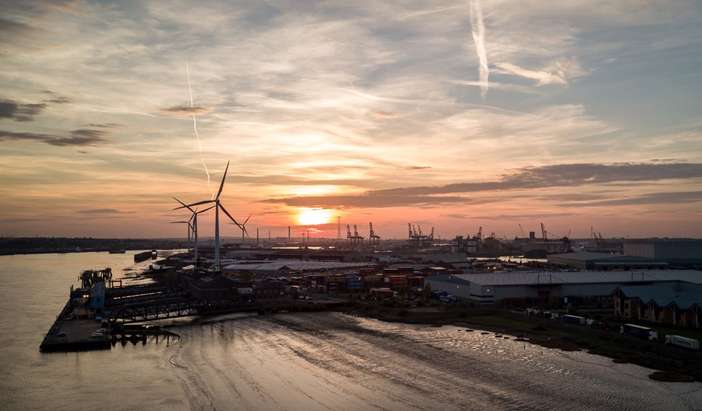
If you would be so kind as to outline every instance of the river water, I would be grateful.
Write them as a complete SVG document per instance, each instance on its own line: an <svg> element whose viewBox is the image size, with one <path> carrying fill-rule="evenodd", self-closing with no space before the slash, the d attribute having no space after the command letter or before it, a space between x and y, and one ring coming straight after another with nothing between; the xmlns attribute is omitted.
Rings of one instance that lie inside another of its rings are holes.
<svg viewBox="0 0 702 411"><path fill-rule="evenodd" d="M659 383L646 378L650 370L628 364L615 364L609 359L580 352L566 353L456 327L432 327L385 323L333 313L284 314L264 317L242 315L209 319L198 324L180 322L171 329L183 337L177 341L118 346L108 351L75 353L39 354L38 345L67 298L69 286L83 269L110 266L117 277L123 268L132 266L132 254L78 253L0 257L0 409L246 409L334 410L483 409L702 409L702 383Z"/></svg>

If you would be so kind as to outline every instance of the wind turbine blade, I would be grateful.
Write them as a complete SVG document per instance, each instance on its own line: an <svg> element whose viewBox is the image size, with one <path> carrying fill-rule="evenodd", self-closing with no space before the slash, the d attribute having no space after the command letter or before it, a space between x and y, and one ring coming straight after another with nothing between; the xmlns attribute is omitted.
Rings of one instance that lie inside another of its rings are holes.
<svg viewBox="0 0 702 411"><path fill-rule="evenodd" d="M220 207L225 214L235 223L238 225L240 225L232 216L220 202L219 208Z"/></svg>
<svg viewBox="0 0 702 411"><path fill-rule="evenodd" d="M228 162L223 175L222 178L220 186L216 196L215 199L219 199L220 196L223 189L224 184L227 176L228 168L230 163L228 160Z"/></svg>
<svg viewBox="0 0 702 411"><path fill-rule="evenodd" d="M212 206L211 206L202 210L197 211L196 214L200 214L210 210L211 209L215 207L214 205Z"/></svg>
<svg viewBox="0 0 702 411"><path fill-rule="evenodd" d="M244 225L248 223L249 220L252 216L253 215L249 215L246 219L243 224L244 224Z"/></svg>
<svg viewBox="0 0 702 411"><path fill-rule="evenodd" d="M204 201L194 202L196 203L187 204L183 206L175 208L174 210L185 208L189 208L195 206L203 204L207 204L212 203L216 200L202 200Z"/></svg>
<svg viewBox="0 0 702 411"><path fill-rule="evenodd" d="M187 221L172 221L169 223L174 224L189 224L189 222Z"/></svg>
<svg viewBox="0 0 702 411"><path fill-rule="evenodd" d="M194 211L191 207L180 200L178 198L174 197L172 198L174 199L184 207L189 209L191 212L195 212ZM183 207L178 207L181 208Z"/></svg>

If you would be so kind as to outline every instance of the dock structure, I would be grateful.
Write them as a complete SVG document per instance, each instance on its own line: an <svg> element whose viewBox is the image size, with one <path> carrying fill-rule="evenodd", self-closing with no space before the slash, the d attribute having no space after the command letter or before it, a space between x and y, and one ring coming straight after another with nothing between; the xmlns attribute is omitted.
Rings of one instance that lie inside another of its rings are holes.
<svg viewBox="0 0 702 411"><path fill-rule="evenodd" d="M74 351L109 349L114 344L115 340L146 341L147 336L154 335L172 336L173 334L158 327L147 326L150 322L175 318L217 315L245 312L272 313L278 312L315 311L334 310L342 307L346 302L342 300L332 300L296 299L289 297L263 298L259 300L251 298L236 298L228 294L215 298L208 298L194 295L188 289L180 287L164 286L159 283L123 286L102 275L108 270L81 273L82 287L71 291L68 300L43 340L40 348L41 352Z"/></svg>
<svg viewBox="0 0 702 411"><path fill-rule="evenodd" d="M74 317L73 308L69 299L41 343L40 348L41 352L72 351L77 351L101 349L110 349L110 344L109 334L100 331L102 325L94 319L81 319Z"/></svg>
<svg viewBox="0 0 702 411"><path fill-rule="evenodd" d="M196 316L206 316L245 312L253 312L262 313L320 311L332 310L343 307L346 303L345 301L309 300L295 300L287 298L284 299L268 300L256 302L213 302L184 300L180 301L154 302L137 306L123 307L111 314L110 320L117 323L140 323L168 319Z"/></svg>

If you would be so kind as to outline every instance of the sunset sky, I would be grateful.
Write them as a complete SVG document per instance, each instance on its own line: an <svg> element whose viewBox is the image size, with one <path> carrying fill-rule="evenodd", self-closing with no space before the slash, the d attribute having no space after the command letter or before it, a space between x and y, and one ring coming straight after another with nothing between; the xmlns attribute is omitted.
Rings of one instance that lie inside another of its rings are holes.
<svg viewBox="0 0 702 411"><path fill-rule="evenodd" d="M291 1L60 2L2 1L0 31L0 236L38 236L158 237L184 235L183 227L167 223L184 214L169 210L177 205L171 195L187 201L207 200L216 189L227 161L232 161L222 198L227 209L242 219L253 213L248 231L287 235L287 226L317 221L300 217L303 208L321 208L315 213L332 223L315 227L312 235L336 237L336 217L366 230L371 220L382 237L405 237L407 221L435 228L442 238L483 231L509 237L535 229L541 221L555 235L589 236L591 225L605 236L702 236L702 4L698 0L538 1ZM212 235L211 217L201 218L202 235ZM193 115L201 142L193 134ZM228 224L225 235L239 234Z"/></svg>

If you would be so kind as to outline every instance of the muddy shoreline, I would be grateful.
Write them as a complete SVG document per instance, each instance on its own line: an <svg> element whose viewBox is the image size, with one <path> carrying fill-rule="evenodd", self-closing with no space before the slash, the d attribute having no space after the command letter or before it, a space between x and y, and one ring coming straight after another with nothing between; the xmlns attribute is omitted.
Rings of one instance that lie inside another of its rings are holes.
<svg viewBox="0 0 702 411"><path fill-rule="evenodd" d="M381 321L438 326L449 325L466 328L466 331L486 331L501 335L509 335L520 341L529 342L540 346L567 351L584 351L609 358L618 363L631 363L654 370L648 377L654 380L669 382L683 382L702 381L702 353L689 351L675 347L666 346L660 343L645 341L611 331L594 329L582 326L564 324L553 320L529 318L525 315L505 310L474 308L435 308L405 309L382 307L375 305L359 305L345 311L347 314L376 319Z"/></svg>

